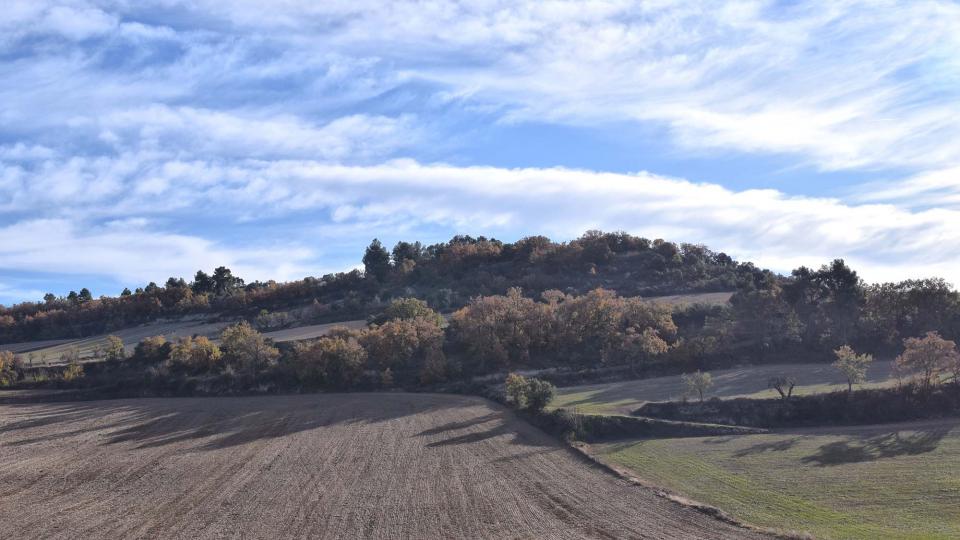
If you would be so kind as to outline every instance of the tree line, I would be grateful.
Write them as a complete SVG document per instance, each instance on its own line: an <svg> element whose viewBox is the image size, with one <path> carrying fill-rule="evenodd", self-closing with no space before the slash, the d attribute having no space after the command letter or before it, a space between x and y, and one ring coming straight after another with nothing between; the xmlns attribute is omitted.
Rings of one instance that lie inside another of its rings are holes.
<svg viewBox="0 0 960 540"><path fill-rule="evenodd" d="M87 287L60 297L50 293L40 302L25 302L8 307L0 306L0 342L82 337L111 331L160 318L198 313L222 313L248 316L263 309L278 310L313 304L312 315L320 321L362 317L378 309L390 298L415 295L441 310L460 308L477 295L503 294L511 287L521 287L531 298L551 289L582 293L600 287L615 289L623 296L670 294L691 291L733 290L739 265L728 256L697 245L647 239L626 234L591 231L571 242L554 242L543 236L532 236L509 244L492 238L457 235L448 241L429 245L401 240L389 250L375 239L363 253L363 269L280 283L274 281L246 283L224 266L209 273L198 271L190 281L174 276L161 285L152 282L134 290L124 289L120 295L94 297Z"/></svg>

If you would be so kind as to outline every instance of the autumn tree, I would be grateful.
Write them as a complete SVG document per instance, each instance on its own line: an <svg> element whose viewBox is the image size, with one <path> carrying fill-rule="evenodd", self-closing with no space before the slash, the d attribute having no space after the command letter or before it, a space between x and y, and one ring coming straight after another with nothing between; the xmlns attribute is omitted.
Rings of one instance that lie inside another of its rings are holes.
<svg viewBox="0 0 960 540"><path fill-rule="evenodd" d="M275 363L279 355L278 349L271 345L263 335L252 327L245 321L223 329L220 338L220 347L225 361L250 373L254 373Z"/></svg>
<svg viewBox="0 0 960 540"><path fill-rule="evenodd" d="M299 344L295 350L293 358L293 367L299 379L304 383L310 385L324 385L335 388L348 388L354 385L359 379L363 372L363 368L367 358L365 350L354 340L349 340L338 337L325 337L311 343Z"/></svg>
<svg viewBox="0 0 960 540"><path fill-rule="evenodd" d="M168 357L171 349L171 345L164 336L158 335L145 338L138 343L134 350L133 358L140 361L152 363L164 360Z"/></svg>
<svg viewBox="0 0 960 540"><path fill-rule="evenodd" d="M507 398L507 402L517 408L525 408L527 405L527 379L521 375L514 373L509 373L505 380L505 393Z"/></svg>
<svg viewBox="0 0 960 540"><path fill-rule="evenodd" d="M868 354L857 354L849 345L844 345L834 351L837 360L832 364L836 369L842 373L848 383L848 393L852 391L853 384L862 384L866 379L866 373L874 358Z"/></svg>
<svg viewBox="0 0 960 540"><path fill-rule="evenodd" d="M187 336L180 339L172 348L168 360L169 366L192 372L210 372L219 366L222 355L220 348L203 335L195 338Z"/></svg>
<svg viewBox="0 0 960 540"><path fill-rule="evenodd" d="M16 368L18 363L17 358L13 352L4 350L0 350L0 386L7 386L14 383L17 378L17 373Z"/></svg>
<svg viewBox="0 0 960 540"><path fill-rule="evenodd" d="M107 342L104 351L104 357L106 361L115 363L122 361L126 358L125 346L123 340L119 337L115 335L110 335L106 337Z"/></svg>
<svg viewBox="0 0 960 540"><path fill-rule="evenodd" d="M954 341L944 339L936 332L930 331L923 337L915 337L904 339L904 352L896 358L895 363L898 372L904 374L913 374L924 389L928 389L937 382L941 373L960 371L954 367L959 361L957 347Z"/></svg>
<svg viewBox="0 0 960 540"><path fill-rule="evenodd" d="M373 319L372 323L379 324L395 319L404 320L410 320L418 318L424 318L434 323L439 327L443 325L443 317L438 313L429 307L427 303L420 299L409 297L395 299L385 308L383 312Z"/></svg>
<svg viewBox="0 0 960 540"><path fill-rule="evenodd" d="M437 324L433 316L408 319L396 318L379 325L373 325L359 336L359 342L367 352L371 365L381 372L388 370L399 375L419 374L423 382L435 382L445 377L446 361L443 350L444 332Z"/></svg>
<svg viewBox="0 0 960 540"><path fill-rule="evenodd" d="M713 386L713 381L710 373L697 370L696 372L682 375L682 380L688 393L698 394L700 403L702 404L704 399L704 393Z"/></svg>

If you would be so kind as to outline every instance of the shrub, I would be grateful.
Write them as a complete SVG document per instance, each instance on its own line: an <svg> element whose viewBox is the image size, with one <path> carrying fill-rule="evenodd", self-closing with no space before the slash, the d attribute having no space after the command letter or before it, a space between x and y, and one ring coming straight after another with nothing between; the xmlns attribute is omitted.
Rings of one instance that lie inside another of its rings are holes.
<svg viewBox="0 0 960 540"><path fill-rule="evenodd" d="M113 335L107 336L107 344L104 352L106 361L115 363L122 361L126 358L125 346L123 341L120 337Z"/></svg>
<svg viewBox="0 0 960 540"><path fill-rule="evenodd" d="M66 367L63 371L61 376L64 381L70 382L83 377L84 375L84 369L81 363L77 359L73 359Z"/></svg>
<svg viewBox="0 0 960 540"><path fill-rule="evenodd" d="M0 351L0 386L8 386L16 382L18 375L17 370L19 363L18 358L10 351Z"/></svg>
<svg viewBox="0 0 960 540"><path fill-rule="evenodd" d="M324 385L335 388L347 388L353 386L360 378L366 358L366 352L358 343L340 338L325 337L311 343L298 345L294 353L292 362L294 370L301 383L308 385ZM392 384L392 373L390 377Z"/></svg>
<svg viewBox="0 0 960 540"><path fill-rule="evenodd" d="M193 372L208 372L219 366L222 355L220 348L203 335L195 338L187 337L180 339L172 348L168 360L171 367Z"/></svg>
<svg viewBox="0 0 960 540"><path fill-rule="evenodd" d="M375 324L382 324L388 321L395 320L410 320L420 318L428 320L439 327L443 325L443 317L438 313L429 307L427 303L417 298L405 298L394 299L377 317L373 318L371 322Z"/></svg>
<svg viewBox="0 0 960 540"><path fill-rule="evenodd" d="M527 395L527 406L530 410L537 411L541 411L554 399L556 390L553 384L537 378L528 378Z"/></svg>
<svg viewBox="0 0 960 540"><path fill-rule="evenodd" d="M505 383L505 389L508 403L519 409L526 409L536 412L542 411L554 398L556 389L554 385L549 382L536 378L528 378L512 373L507 376Z"/></svg>
<svg viewBox="0 0 960 540"><path fill-rule="evenodd" d="M265 337L248 323L244 321L228 327L221 332L220 343L220 348L226 361L249 373L254 373L275 363L279 355L278 349L272 346Z"/></svg>
<svg viewBox="0 0 960 540"><path fill-rule="evenodd" d="M134 349L134 359L147 363L156 363L165 360L169 355L171 349L171 345L164 336L160 335L143 339Z"/></svg>

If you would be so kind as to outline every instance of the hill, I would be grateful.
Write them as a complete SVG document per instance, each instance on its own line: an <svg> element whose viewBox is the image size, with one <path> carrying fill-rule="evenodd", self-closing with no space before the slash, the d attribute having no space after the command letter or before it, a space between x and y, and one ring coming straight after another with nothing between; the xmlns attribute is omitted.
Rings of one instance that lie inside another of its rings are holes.
<svg viewBox="0 0 960 540"><path fill-rule="evenodd" d="M275 322L281 326L293 319L305 323L365 318L392 298L413 296L427 301L436 310L458 309L477 295L504 294L510 287L519 287L531 298L551 289L580 294L602 286L625 296L657 296L695 292L732 291L736 285L739 266L728 256L700 246L634 237L623 233L591 232L572 242L558 243L537 235L510 244L483 237L456 236L448 242L424 246L417 242L400 242L389 252L375 239L363 256L364 269L281 283L272 281L247 283L223 266L208 274L199 270L191 282L171 276L162 287L154 283L116 297L94 298L85 287L62 298L49 293L42 302L26 302L8 307L0 306L0 343L87 337L161 319L198 315L255 316L262 310L282 313Z"/></svg>

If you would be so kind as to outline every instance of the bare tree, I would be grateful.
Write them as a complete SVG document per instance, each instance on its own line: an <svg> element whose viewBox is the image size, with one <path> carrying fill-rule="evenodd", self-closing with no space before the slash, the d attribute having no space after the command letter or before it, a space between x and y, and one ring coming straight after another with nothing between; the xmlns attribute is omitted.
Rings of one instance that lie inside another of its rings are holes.
<svg viewBox="0 0 960 540"><path fill-rule="evenodd" d="M777 376L771 377L768 381L768 387L775 389L784 401L788 400L792 396L792 392L796 384L795 379L791 376L785 376Z"/></svg>

